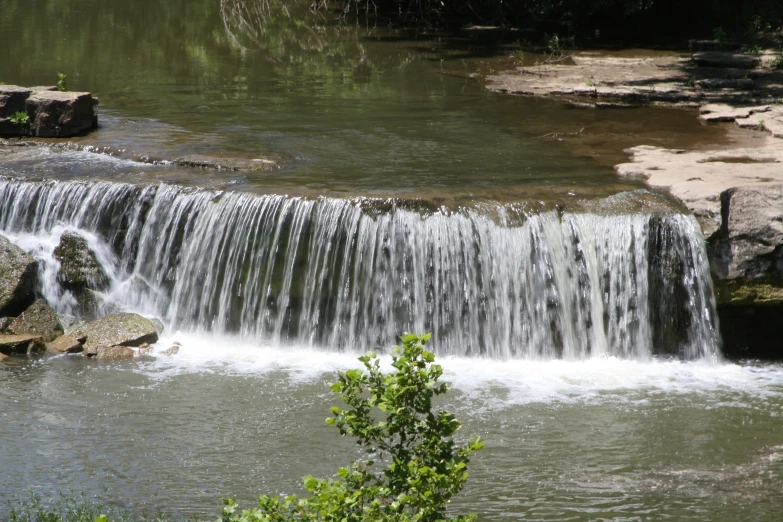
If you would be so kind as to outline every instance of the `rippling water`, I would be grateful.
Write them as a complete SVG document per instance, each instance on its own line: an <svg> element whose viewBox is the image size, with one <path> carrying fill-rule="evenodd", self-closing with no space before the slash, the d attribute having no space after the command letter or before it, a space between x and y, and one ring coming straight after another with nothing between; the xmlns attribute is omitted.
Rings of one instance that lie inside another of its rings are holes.
<svg viewBox="0 0 783 522"><path fill-rule="evenodd" d="M783 487L783 366L772 364L738 363L716 364L662 360L643 362L601 358L584 361L500 361L443 357L445 376L454 386L444 405L463 421L462 437L481 435L488 443L473 459L468 487L455 501L455 508L475 511L481 520L745 520L776 521L783 506L779 493ZM4 439L0 462L0 501L18 499L28 488L45 493L77 489L136 508L161 509L183 515L215 516L220 496L235 495L250 505L260 492L297 492L303 474L329 475L358 454L354 445L322 422L337 399L326 387L338 370L358 366L355 356L289 347L248 346L232 339L195 337L178 332L157 343L158 352L177 340L183 344L178 355L154 360L110 363L66 356L0 366L0 426Z"/></svg>

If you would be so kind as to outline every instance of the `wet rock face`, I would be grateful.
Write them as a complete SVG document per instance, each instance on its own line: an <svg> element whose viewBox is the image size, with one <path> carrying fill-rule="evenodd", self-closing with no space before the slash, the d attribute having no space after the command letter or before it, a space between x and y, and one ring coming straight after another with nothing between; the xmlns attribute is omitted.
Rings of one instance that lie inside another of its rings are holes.
<svg viewBox="0 0 783 522"><path fill-rule="evenodd" d="M48 342L52 341L64 333L63 327L56 312L43 300L40 299L35 302L10 323L6 331L12 334L35 334L40 336L44 342Z"/></svg>
<svg viewBox="0 0 783 522"><path fill-rule="evenodd" d="M62 287L72 293L78 304L78 312L82 317L91 318L96 317L100 306L101 298L94 292L106 290L110 284L108 276L99 263L94 252L89 247L86 239L74 233L66 232L61 237L59 245L55 248L53 255L61 265L58 275L58 280Z"/></svg>
<svg viewBox="0 0 783 522"><path fill-rule="evenodd" d="M86 239L74 233L68 232L62 234L59 245L54 249L53 256L62 264L58 274L58 279L65 289L74 290L86 288L101 291L109 287L109 278L99 263L94 252L89 247Z"/></svg>
<svg viewBox="0 0 783 522"><path fill-rule="evenodd" d="M0 316L14 316L20 313L35 301L35 290L37 279L37 263L34 258L2 236L0 236Z"/></svg>
<svg viewBox="0 0 783 522"><path fill-rule="evenodd" d="M0 86L0 136L70 137L90 129L97 127L97 99L87 92L62 92L46 87L25 88L17 86ZM28 119L27 124L12 121L11 117L20 112L25 113Z"/></svg>
<svg viewBox="0 0 783 522"><path fill-rule="evenodd" d="M106 348L114 346L136 347L146 343L155 343L158 339L158 335L152 322L142 316L131 313L119 313L106 316L83 326L75 335L85 335L87 339L84 345L85 355L97 355L100 348Z"/></svg>

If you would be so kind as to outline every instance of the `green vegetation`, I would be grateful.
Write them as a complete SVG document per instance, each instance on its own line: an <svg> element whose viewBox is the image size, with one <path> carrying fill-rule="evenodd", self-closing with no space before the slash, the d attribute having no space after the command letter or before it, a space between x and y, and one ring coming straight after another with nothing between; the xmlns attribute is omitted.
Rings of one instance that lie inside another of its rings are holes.
<svg viewBox="0 0 783 522"><path fill-rule="evenodd" d="M63 92L67 90L66 75L62 73L58 73L58 79L57 86L58 90Z"/></svg>
<svg viewBox="0 0 783 522"><path fill-rule="evenodd" d="M449 390L447 384L438 382L443 368L433 363L434 355L422 348L430 336L406 334L402 346L395 346L392 358L393 371L387 374L381 372L379 358L372 351L359 359L366 368L341 372L332 388L348 405L347 409L333 407L327 423L338 428L341 434L354 437L370 458L337 470L338 479L320 479L310 476L304 478L304 486L310 497L260 495L258 508L239 512L235 499L224 499L223 522L344 521L348 522L377 521L411 522L460 521L474 520L474 515L450 517L446 510L450 498L462 489L468 477L467 466L471 454L483 447L483 441L477 437L461 447L452 439L461 424L446 411L434 411L433 399Z"/></svg>
<svg viewBox="0 0 783 522"><path fill-rule="evenodd" d="M296 521L355 522L463 522L476 519L473 515L451 515L446 511L451 497L462 490L468 477L467 467L471 453L483 448L483 441L477 437L460 446L453 438L461 425L451 413L435 410L435 398L448 392L448 384L439 382L443 369L434 362L434 355L423 348L431 336L407 334L402 338L402 346L394 346L392 357L393 372L382 373L378 356L371 352L359 358L365 368L340 372L331 389L347 404L347 408L333 407L326 422L339 430L340 434L354 437L368 457L339 469L336 479L320 479L308 475L302 482L310 497L261 495L257 508L241 511L235 499L225 499L220 522L291 522ZM136 516L106 505L89 501L83 496L62 496L46 504L34 493L30 498L11 508L8 522L139 522L168 520L161 514Z"/></svg>
<svg viewBox="0 0 783 522"><path fill-rule="evenodd" d="M20 111L14 113L10 118L11 123L15 125L22 126L27 126L29 123L29 117L26 112Z"/></svg>

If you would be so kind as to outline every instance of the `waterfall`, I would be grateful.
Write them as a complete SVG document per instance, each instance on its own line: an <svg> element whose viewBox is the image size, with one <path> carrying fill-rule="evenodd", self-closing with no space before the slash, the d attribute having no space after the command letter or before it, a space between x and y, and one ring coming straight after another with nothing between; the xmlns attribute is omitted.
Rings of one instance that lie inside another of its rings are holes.
<svg viewBox="0 0 783 522"><path fill-rule="evenodd" d="M263 342L313 345L337 349L366 350L389 346L403 331L433 332L433 347L438 353L499 358L583 358L602 355L645 360L655 355L673 355L688 359L720 357L715 308L703 237L694 218L675 213L606 215L552 211L520 216L512 207L498 205L491 208L417 210L394 201L324 198L316 199L190 189L165 184L144 186L107 182L1 180L0 185L0 233L17 236L49 236L67 228L81 232L109 254L99 256L113 282L105 298L114 306L159 316L173 329L232 334ZM65 303L61 296L51 302Z"/></svg>

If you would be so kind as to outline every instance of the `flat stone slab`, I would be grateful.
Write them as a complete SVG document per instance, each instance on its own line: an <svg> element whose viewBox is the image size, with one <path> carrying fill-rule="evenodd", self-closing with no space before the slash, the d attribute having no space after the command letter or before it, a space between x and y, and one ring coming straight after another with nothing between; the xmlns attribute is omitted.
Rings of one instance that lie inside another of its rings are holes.
<svg viewBox="0 0 783 522"><path fill-rule="evenodd" d="M720 52L710 51L706 52L697 53L692 56L692 61L697 65L701 67L729 68L744 69L752 69L759 65L760 59L756 57L748 55L725 52Z"/></svg>
<svg viewBox="0 0 783 522"><path fill-rule="evenodd" d="M730 103L735 105L754 106L773 103L783 96L783 71L759 66L760 60L756 57L726 53L715 53L721 56L738 56L737 61L755 67L752 71L741 68L721 69L713 67L698 67L690 56L663 52L652 56L627 57L608 52L602 53L579 51L572 55L572 64L554 63L518 67L516 70L488 76L487 89L497 92L536 96L549 96L592 101L597 106L608 103L614 106L660 105L690 108L709 103Z"/></svg>
<svg viewBox="0 0 783 522"><path fill-rule="evenodd" d="M746 118L753 114L758 113L766 112L771 109L771 105L752 106L738 107L725 104L707 104L699 108L699 120L710 123L721 122L733 122L738 119Z"/></svg>
<svg viewBox="0 0 783 522"><path fill-rule="evenodd" d="M42 339L39 335L26 335L0 334L0 353L7 355L23 355L31 353L42 352L46 349L45 345Z"/></svg>
<svg viewBox="0 0 783 522"><path fill-rule="evenodd" d="M65 334L46 344L46 348L50 351L58 353L79 353L83 351L83 344L84 338L79 338L79 336L71 334Z"/></svg>

